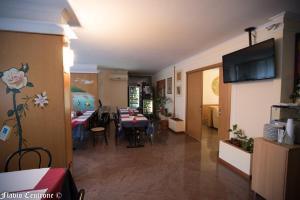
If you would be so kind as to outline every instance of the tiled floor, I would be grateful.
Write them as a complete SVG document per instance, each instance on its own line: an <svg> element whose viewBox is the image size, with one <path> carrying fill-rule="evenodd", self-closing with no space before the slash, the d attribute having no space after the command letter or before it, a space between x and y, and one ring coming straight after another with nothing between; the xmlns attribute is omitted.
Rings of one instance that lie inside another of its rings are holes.
<svg viewBox="0 0 300 200"><path fill-rule="evenodd" d="M217 135L216 130L204 129L203 135L201 143L188 136L181 134L175 134L169 131L161 132L157 134L153 145L147 144L142 148L126 148L126 141L115 147L113 132L115 132L112 127L108 146L105 145L103 141L99 142L94 148L90 141L83 147L74 151L74 168L73 172L77 186L86 190L86 199L90 200L95 199L100 200L159 200L212 199L251 199L252 195L249 182L240 177L221 165L217 164L217 158L218 144L216 139Z"/></svg>

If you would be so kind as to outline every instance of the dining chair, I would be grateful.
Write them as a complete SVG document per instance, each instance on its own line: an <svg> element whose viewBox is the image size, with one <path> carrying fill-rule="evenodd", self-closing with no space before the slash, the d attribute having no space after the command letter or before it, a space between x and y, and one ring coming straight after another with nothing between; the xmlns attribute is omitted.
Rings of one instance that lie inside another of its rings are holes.
<svg viewBox="0 0 300 200"><path fill-rule="evenodd" d="M84 189L80 189L78 193L78 200L84 200L85 192L85 190Z"/></svg>
<svg viewBox="0 0 300 200"><path fill-rule="evenodd" d="M118 115L115 113L113 113L113 119L115 127L115 141L116 145L118 145L119 131L120 125Z"/></svg>
<svg viewBox="0 0 300 200"><path fill-rule="evenodd" d="M42 152L48 156L48 162L47 167L50 167L52 162L52 156L49 150L46 149L41 147L31 147L29 148L24 148L16 151L10 155L8 157L6 161L5 168L4 172L8 172L10 162L12 161L15 156L18 156L18 169L21 170L22 170L22 161L25 155L29 153L36 154L34 155L38 156L38 168L41 168L42 160Z"/></svg>
<svg viewBox="0 0 300 200"><path fill-rule="evenodd" d="M99 136L104 136L105 141L106 145L108 145L107 134L107 130L109 118L109 115L103 115L105 116L101 117L103 119L98 119L97 126L90 129L91 133L92 131L93 137L93 146L95 146L96 142L96 137Z"/></svg>

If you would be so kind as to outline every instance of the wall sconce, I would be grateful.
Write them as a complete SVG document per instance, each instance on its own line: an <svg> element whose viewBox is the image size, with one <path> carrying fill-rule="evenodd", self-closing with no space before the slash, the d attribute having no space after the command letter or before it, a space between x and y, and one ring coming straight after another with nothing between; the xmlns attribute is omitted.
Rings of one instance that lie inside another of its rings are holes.
<svg viewBox="0 0 300 200"><path fill-rule="evenodd" d="M73 50L72 50L68 47L63 47L63 58L64 72L69 73L70 73L70 66L71 68L74 64L74 54Z"/></svg>

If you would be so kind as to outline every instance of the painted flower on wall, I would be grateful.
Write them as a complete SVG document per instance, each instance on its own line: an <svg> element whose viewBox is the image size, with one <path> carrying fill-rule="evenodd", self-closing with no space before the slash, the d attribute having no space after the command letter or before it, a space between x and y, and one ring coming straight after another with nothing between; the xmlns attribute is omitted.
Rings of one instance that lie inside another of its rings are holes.
<svg viewBox="0 0 300 200"><path fill-rule="evenodd" d="M48 105L48 98L46 92L44 91L43 93L39 94L36 95L34 99L34 104L42 108L43 108L43 107Z"/></svg>
<svg viewBox="0 0 300 200"><path fill-rule="evenodd" d="M28 103L36 97L38 98L38 105L42 107L48 103L48 98L45 92L32 97L26 95L25 97L21 98L24 101L21 103L17 103L17 99L16 97L18 93L21 93L21 89L25 87L35 87L32 83L28 81L27 75L29 71L29 67L28 64L21 64L21 67L18 69L13 67L3 72L0 72L0 77L2 81L6 84L6 94L12 93L12 98L13 108L9 109L7 112L8 119L3 122L3 125L10 121L14 121L16 123L12 126L16 131L19 141L18 150L22 149L22 146L25 141L23 138L23 133L21 121L22 118L26 117L26 111L28 111Z"/></svg>
<svg viewBox="0 0 300 200"><path fill-rule="evenodd" d="M24 71L16 69L17 68L12 68L8 70L3 72L2 81L6 84L8 88L13 89L20 89L26 86L27 86L28 80L27 82L27 78L24 72ZM26 68L29 66L25 65L24 68Z"/></svg>

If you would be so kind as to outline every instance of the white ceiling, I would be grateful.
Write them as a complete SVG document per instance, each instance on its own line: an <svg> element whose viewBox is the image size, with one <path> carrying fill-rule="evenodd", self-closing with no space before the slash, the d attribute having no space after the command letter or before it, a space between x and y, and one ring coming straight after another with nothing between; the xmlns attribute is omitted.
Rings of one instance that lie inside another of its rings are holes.
<svg viewBox="0 0 300 200"><path fill-rule="evenodd" d="M242 33L245 27L255 25L259 25L266 22L271 17L285 10L294 11L300 11L300 0L125 0L73 0L72 4L82 24L82 28L76 28L75 30L80 40L73 41L71 46L75 50L76 58L75 63L96 63L102 66L109 67L124 68L128 70L147 72L152 73L175 63L226 40Z"/></svg>
<svg viewBox="0 0 300 200"><path fill-rule="evenodd" d="M79 39L72 41L71 45L75 53L75 64L85 65L98 65L108 68L120 68L136 72L153 73L226 40L241 34L244 28L250 26L255 26L265 23L271 17L283 11L300 12L300 0L46 0L0 0L0 17L17 18L44 21L61 22L60 14L65 7L72 13L71 4L82 26L73 28ZM76 20L68 23L78 26Z"/></svg>

